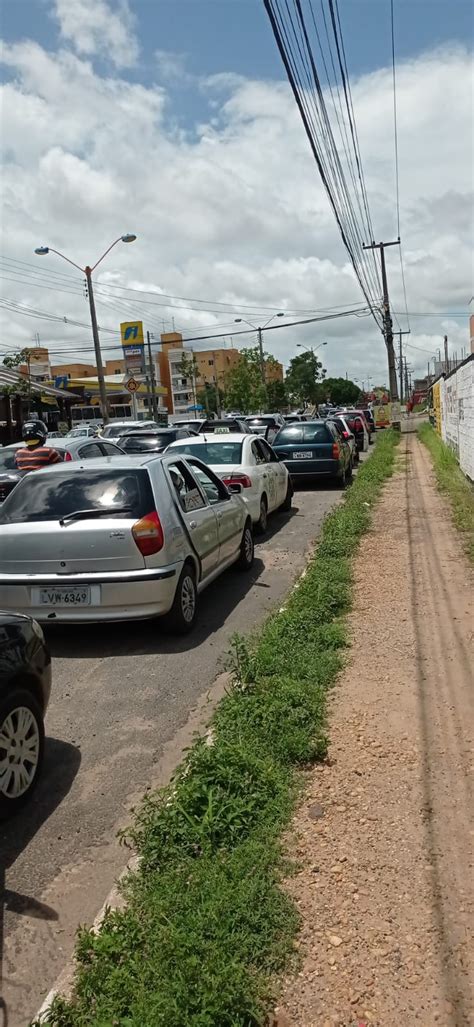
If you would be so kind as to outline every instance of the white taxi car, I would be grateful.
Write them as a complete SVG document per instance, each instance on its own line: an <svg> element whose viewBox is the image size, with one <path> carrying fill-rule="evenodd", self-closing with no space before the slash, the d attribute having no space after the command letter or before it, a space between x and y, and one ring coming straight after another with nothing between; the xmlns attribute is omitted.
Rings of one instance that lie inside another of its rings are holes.
<svg viewBox="0 0 474 1027"><path fill-rule="evenodd" d="M230 490L235 486L241 486L243 496L246 501L255 530L262 533L266 530L268 515L279 508L288 511L291 507L293 492L292 482L286 467L278 458L268 443L261 437L248 434L229 432L209 435L202 434L197 437L174 442L166 449L167 454L179 453L185 456L196 457L209 466L211 470L221 478Z"/></svg>

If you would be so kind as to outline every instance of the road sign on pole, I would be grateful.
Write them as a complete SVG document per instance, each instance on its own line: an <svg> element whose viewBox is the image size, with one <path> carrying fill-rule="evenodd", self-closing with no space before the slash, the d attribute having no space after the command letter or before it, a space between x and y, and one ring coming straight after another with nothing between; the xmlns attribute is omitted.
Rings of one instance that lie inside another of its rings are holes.
<svg viewBox="0 0 474 1027"><path fill-rule="evenodd" d="M135 378L131 377L125 382L125 387L130 393L134 393L138 391L139 387L139 383L137 382Z"/></svg>
<svg viewBox="0 0 474 1027"><path fill-rule="evenodd" d="M144 375L146 369L143 322L138 321L136 322L128 322L120 324L123 357L125 364L125 373L132 376L137 375Z"/></svg>

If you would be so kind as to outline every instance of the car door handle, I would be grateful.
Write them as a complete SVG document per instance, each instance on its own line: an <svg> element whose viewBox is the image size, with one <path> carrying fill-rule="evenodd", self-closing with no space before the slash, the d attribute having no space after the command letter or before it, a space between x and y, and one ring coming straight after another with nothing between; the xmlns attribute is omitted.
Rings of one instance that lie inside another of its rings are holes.
<svg viewBox="0 0 474 1027"><path fill-rule="evenodd" d="M217 513L217 517L219 520L222 519L223 514L222 511L218 511Z"/></svg>
<svg viewBox="0 0 474 1027"><path fill-rule="evenodd" d="M197 522L193 520L192 519L189 523L189 526L191 530L194 530L197 526Z"/></svg>

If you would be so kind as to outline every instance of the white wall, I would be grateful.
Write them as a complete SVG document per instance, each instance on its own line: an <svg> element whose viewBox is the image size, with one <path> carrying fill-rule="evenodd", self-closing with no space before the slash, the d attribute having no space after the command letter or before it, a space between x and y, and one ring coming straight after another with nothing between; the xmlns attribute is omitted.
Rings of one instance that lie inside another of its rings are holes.
<svg viewBox="0 0 474 1027"><path fill-rule="evenodd" d="M456 454L462 471L474 482L474 355L466 361L441 383L441 422L442 438Z"/></svg>

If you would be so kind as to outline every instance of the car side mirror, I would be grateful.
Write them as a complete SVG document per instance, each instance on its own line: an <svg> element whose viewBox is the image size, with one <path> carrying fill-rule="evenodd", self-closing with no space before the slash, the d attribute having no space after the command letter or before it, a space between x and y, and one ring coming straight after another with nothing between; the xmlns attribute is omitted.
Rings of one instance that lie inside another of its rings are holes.
<svg viewBox="0 0 474 1027"><path fill-rule="evenodd" d="M228 492L232 494L242 494L243 490L242 485L238 483L232 483L227 486Z"/></svg>

